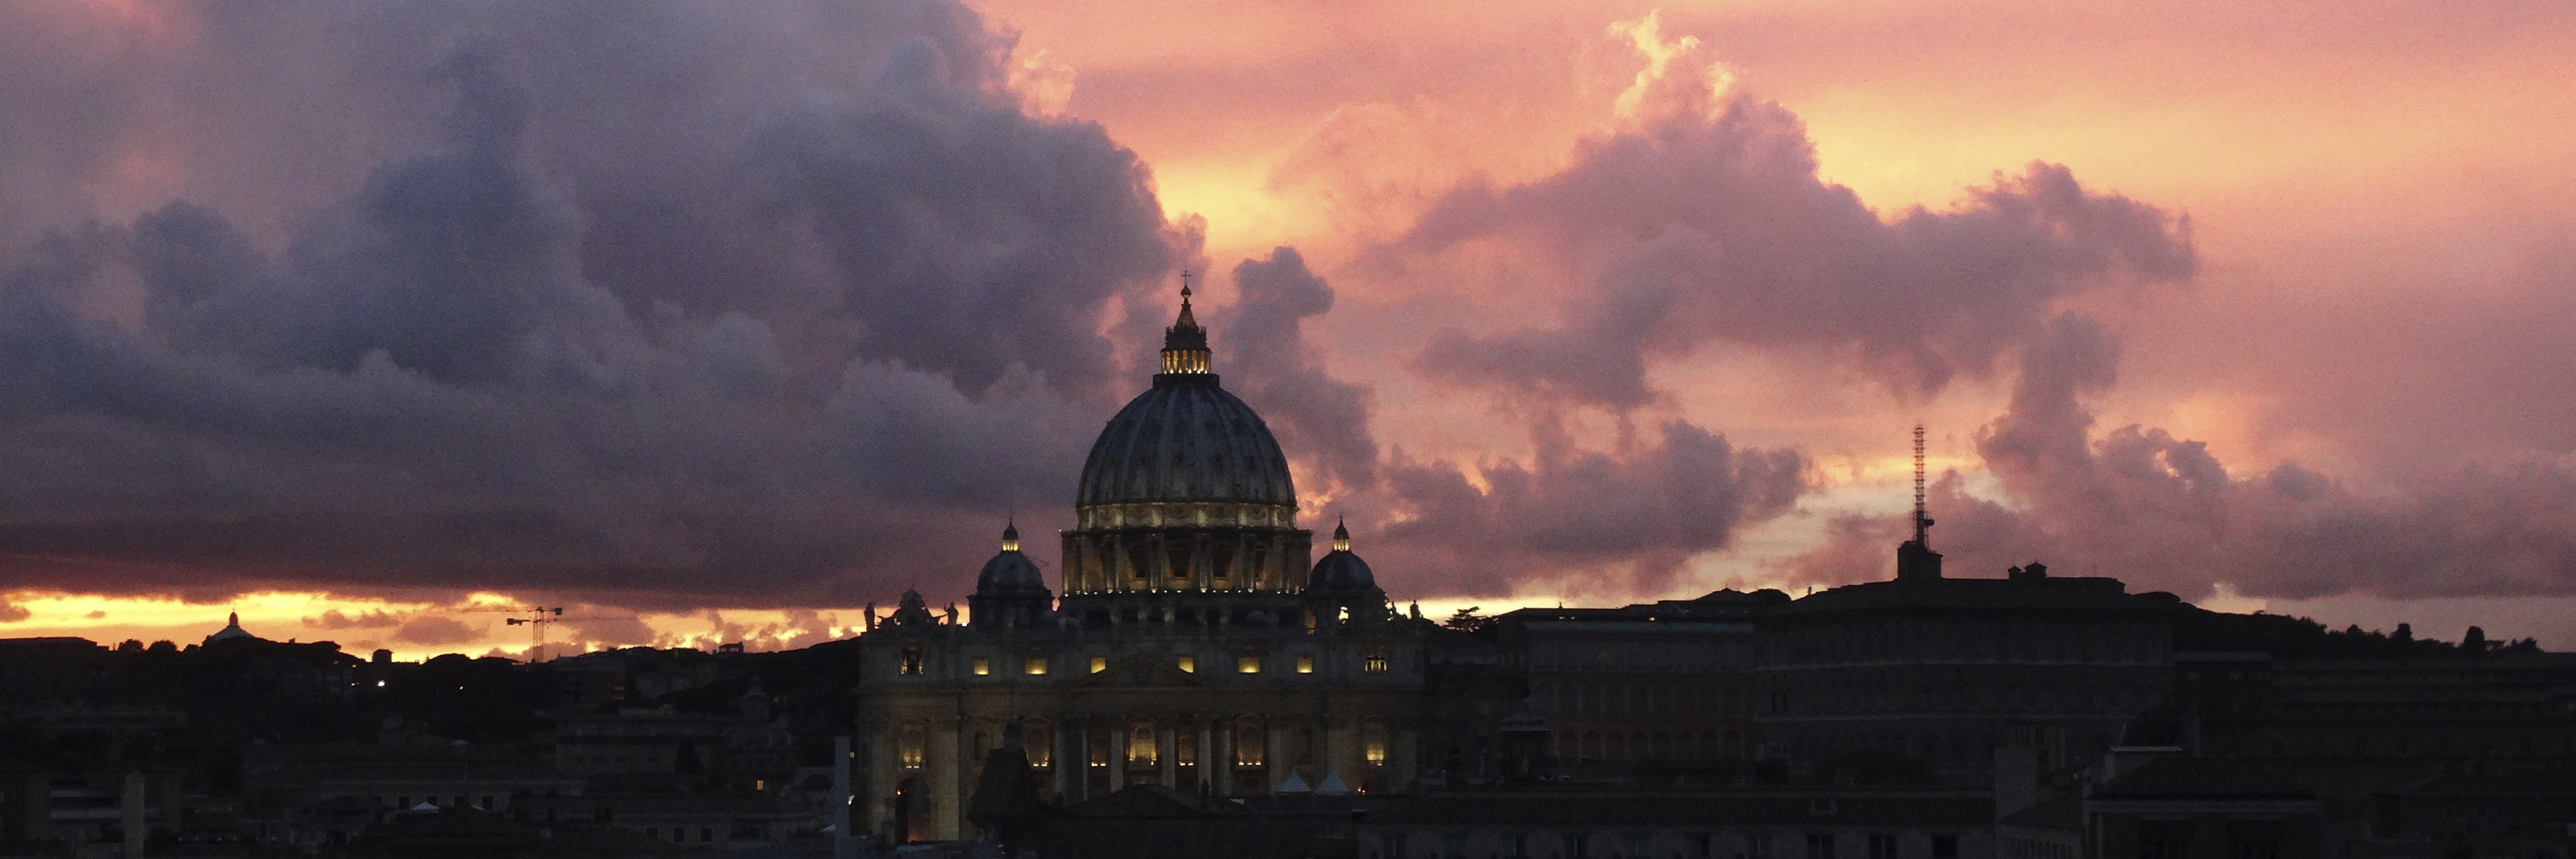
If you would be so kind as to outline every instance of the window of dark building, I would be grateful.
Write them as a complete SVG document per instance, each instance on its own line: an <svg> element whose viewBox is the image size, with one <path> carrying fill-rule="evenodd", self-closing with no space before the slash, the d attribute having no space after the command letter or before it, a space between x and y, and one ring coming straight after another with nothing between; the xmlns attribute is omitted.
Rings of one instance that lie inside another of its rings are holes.
<svg viewBox="0 0 2576 859"><path fill-rule="evenodd" d="M1808 833L1805 837L1806 859L1835 859L1835 836L1830 833Z"/></svg>
<svg viewBox="0 0 2576 859"><path fill-rule="evenodd" d="M1692 837L1693 855L1698 859L1711 859L1714 855L1714 836L1707 833L1699 833Z"/></svg>
<svg viewBox="0 0 2576 859"><path fill-rule="evenodd" d="M2140 822L2137 830L2139 859L2186 859L2189 855L2194 826L2191 821L2161 820L2150 820Z"/></svg>
<svg viewBox="0 0 2576 859"><path fill-rule="evenodd" d="M2228 859L2281 859L2285 830L2283 823L2277 820L2226 821L2225 832Z"/></svg>
<svg viewBox="0 0 2576 859"><path fill-rule="evenodd" d="M1367 650L1364 657L1363 668L1365 672L1379 673L1388 671L1390 666L1389 649L1384 645L1371 645Z"/></svg>
<svg viewBox="0 0 2576 859"><path fill-rule="evenodd" d="M1585 859L1589 837L1589 833L1564 833L1562 838L1567 859Z"/></svg>
<svg viewBox="0 0 2576 859"><path fill-rule="evenodd" d="M924 659L921 647L905 647L900 651L899 662L899 672L903 675L920 675L924 673Z"/></svg>
<svg viewBox="0 0 2576 859"><path fill-rule="evenodd" d="M1866 845L1867 859L1897 859L1898 851L1897 845L1898 837L1891 833L1875 833L1867 836Z"/></svg>
<svg viewBox="0 0 2576 859"><path fill-rule="evenodd" d="M2372 838L2391 839L2402 837L2403 821L2399 797L2386 793L2372 796L2370 826Z"/></svg>
<svg viewBox="0 0 2576 859"><path fill-rule="evenodd" d="M1958 859L1959 853L1959 841L1956 835L1943 834L1931 836L1931 859Z"/></svg>
<svg viewBox="0 0 2576 859"><path fill-rule="evenodd" d="M1408 837L1403 833L1391 833L1382 836L1383 854L1386 859L1406 859L1407 855Z"/></svg>
<svg viewBox="0 0 2576 859"><path fill-rule="evenodd" d="M699 838L702 843L714 841L713 828L701 828L699 831Z"/></svg>
<svg viewBox="0 0 2576 859"><path fill-rule="evenodd" d="M1773 859L1772 838L1771 833L1756 832L1745 834L1745 859Z"/></svg>
<svg viewBox="0 0 2576 859"><path fill-rule="evenodd" d="M1641 832L1622 833L1622 852L1618 855L1623 859L1646 859L1649 855L1650 834Z"/></svg>

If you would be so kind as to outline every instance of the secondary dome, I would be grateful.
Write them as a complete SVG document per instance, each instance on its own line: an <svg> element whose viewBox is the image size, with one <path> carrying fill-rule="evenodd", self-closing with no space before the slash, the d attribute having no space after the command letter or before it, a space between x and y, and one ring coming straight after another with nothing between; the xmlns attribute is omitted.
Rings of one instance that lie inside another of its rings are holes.
<svg viewBox="0 0 2576 859"><path fill-rule="evenodd" d="M1307 590L1321 592L1360 592L1376 587L1373 574L1368 564L1351 550L1347 527L1338 523L1333 535L1333 550L1316 563L1308 579Z"/></svg>
<svg viewBox="0 0 2576 859"><path fill-rule="evenodd" d="M1003 533L1002 549L983 566L977 579L976 594L989 595L1046 591L1043 576L1033 561L1021 551L1015 524L1009 524Z"/></svg>
<svg viewBox="0 0 2576 859"><path fill-rule="evenodd" d="M1195 322L1186 287L1177 323L1167 329L1161 369L1152 388L1136 397L1111 419L1091 449L1082 473L1077 502L1078 506L1174 502L1221 502L1295 506L1296 498L1285 455L1262 419L1246 404L1220 387L1218 375L1210 371L1206 331Z"/></svg>

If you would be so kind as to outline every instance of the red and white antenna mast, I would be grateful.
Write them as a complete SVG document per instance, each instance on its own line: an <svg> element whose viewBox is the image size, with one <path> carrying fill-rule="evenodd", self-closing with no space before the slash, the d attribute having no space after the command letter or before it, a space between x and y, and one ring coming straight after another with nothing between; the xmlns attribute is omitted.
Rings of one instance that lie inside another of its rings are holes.
<svg viewBox="0 0 2576 859"><path fill-rule="evenodd" d="M1928 550L1928 528L1932 522L1927 516L1926 493L1926 477L1925 432L1923 425L1918 423L1913 430L1914 543Z"/></svg>

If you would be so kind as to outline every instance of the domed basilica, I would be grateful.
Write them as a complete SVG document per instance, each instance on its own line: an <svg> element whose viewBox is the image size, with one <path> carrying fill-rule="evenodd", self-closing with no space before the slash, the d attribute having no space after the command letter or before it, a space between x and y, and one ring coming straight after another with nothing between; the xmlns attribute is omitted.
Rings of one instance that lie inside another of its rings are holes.
<svg viewBox="0 0 2576 859"><path fill-rule="evenodd" d="M1060 534L1058 597L1022 546L1015 524L1003 528L1000 551L977 574L966 620L934 614L916 592L861 637L860 798L868 829L916 838L956 838L976 832L966 806L995 750L1009 748L1023 753L1045 799L1075 803L1139 784L1224 795L1375 790L1417 778L1429 622L1397 614L1338 524L1329 554L1312 561L1312 531L1298 527L1296 494L1285 454L1256 411L1222 387L1186 287L1151 386L1111 418L1088 453L1076 499L1075 528Z"/></svg>

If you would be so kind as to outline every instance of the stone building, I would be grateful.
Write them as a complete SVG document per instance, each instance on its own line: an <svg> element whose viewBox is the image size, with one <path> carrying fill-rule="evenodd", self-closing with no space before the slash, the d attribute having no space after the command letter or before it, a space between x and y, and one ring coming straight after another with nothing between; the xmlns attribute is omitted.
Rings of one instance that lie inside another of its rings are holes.
<svg viewBox="0 0 2576 859"><path fill-rule="evenodd" d="M1062 596L1054 595L1011 526L977 578L968 620L934 614L916 592L860 639L859 794L866 829L911 840L975 835L965 814L980 763L1004 743L1021 746L1048 800L1074 804L1136 784L1218 795L1264 795L1280 790L1383 790L1415 780L1430 623L1397 615L1341 527L1323 559L1313 561L1285 456L1258 414L1219 384L1186 290L1151 386L1112 418L1092 448L1079 484L1075 527L1059 536Z"/></svg>
<svg viewBox="0 0 2576 859"><path fill-rule="evenodd" d="M1693 600L1668 600L1616 608L1530 608L1498 616L1505 659L1527 678L1529 714L1545 721L1550 773L1578 778L1645 777L1659 781L1686 780L1692 775L1730 773L1756 757L1755 620L1761 612L1789 602L1789 596L1774 589L1751 593L1723 589Z"/></svg>
<svg viewBox="0 0 2576 859"><path fill-rule="evenodd" d="M1998 759L2027 758L2021 764L2042 772L2090 761L2106 751L2133 716L2170 698L2171 615L2180 603L2171 594L2129 594L2116 578L2051 578L2042 564L2012 569L2007 579L1943 578L1938 556L1917 540L1901 552L1897 579L1834 588L1767 610L1760 620L1760 724L1766 755L1810 772L1839 770L1858 778L1932 779L1959 785L1992 784Z"/></svg>

